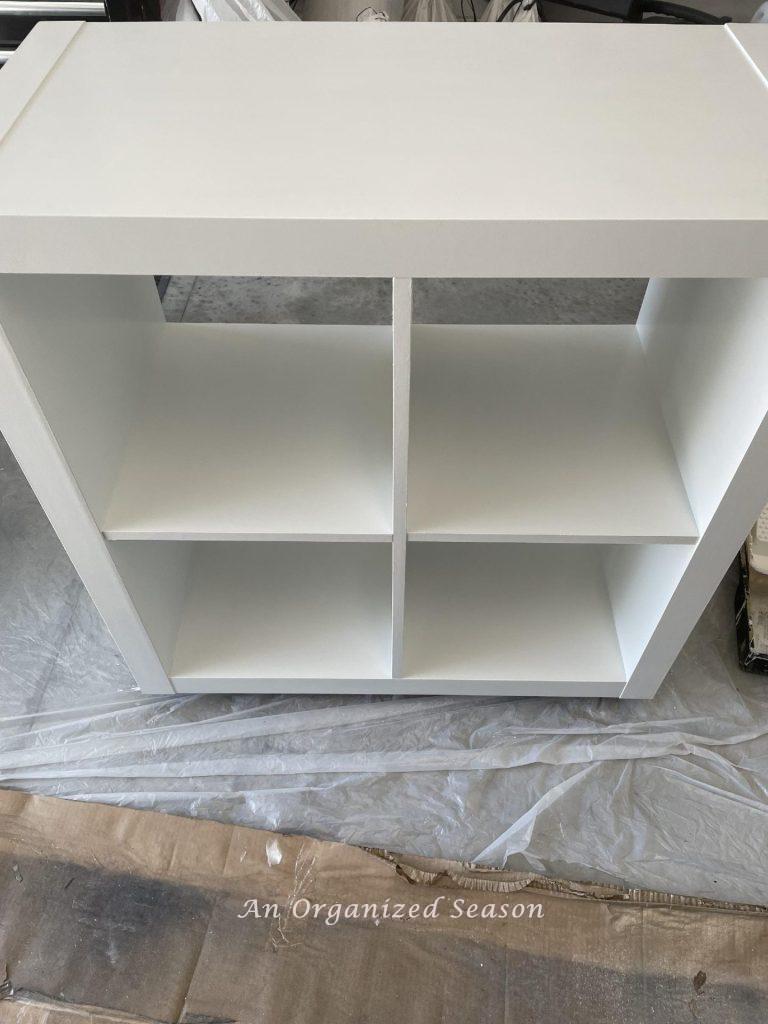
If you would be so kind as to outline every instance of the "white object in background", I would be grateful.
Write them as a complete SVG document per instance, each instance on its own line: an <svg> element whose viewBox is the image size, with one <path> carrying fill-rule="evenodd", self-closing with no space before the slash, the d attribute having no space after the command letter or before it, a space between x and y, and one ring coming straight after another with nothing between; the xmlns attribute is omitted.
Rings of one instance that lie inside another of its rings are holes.
<svg viewBox="0 0 768 1024"><path fill-rule="evenodd" d="M751 19L752 23L763 23L768 24L768 0L765 1L757 10Z"/></svg>
<svg viewBox="0 0 768 1024"><path fill-rule="evenodd" d="M447 0L406 0L403 16L403 21L420 22L453 22L457 20L455 14Z"/></svg>
<svg viewBox="0 0 768 1024"><path fill-rule="evenodd" d="M748 538L748 554L750 567L763 574L768 574L768 505L763 509Z"/></svg>
<svg viewBox="0 0 768 1024"><path fill-rule="evenodd" d="M537 0L520 0L504 17L504 22L514 22L519 23L540 21ZM491 0L480 19L485 22L497 22L508 6L510 0Z"/></svg>
<svg viewBox="0 0 768 1024"><path fill-rule="evenodd" d="M193 0L202 21L209 22L279 21L300 21L299 17L284 0Z"/></svg>

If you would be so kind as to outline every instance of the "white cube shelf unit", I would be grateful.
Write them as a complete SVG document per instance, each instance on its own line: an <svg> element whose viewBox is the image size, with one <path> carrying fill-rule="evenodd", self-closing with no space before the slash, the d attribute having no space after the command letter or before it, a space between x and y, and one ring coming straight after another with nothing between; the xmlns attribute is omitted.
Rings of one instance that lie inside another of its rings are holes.
<svg viewBox="0 0 768 1024"><path fill-rule="evenodd" d="M0 76L0 426L141 687L148 693L227 691L377 692L650 697L661 682L768 495L768 222L768 28L575 25L47 25L37 26ZM151 275L170 274L392 277L391 326L167 324ZM412 277L495 277L650 277L636 326L414 325Z"/></svg>

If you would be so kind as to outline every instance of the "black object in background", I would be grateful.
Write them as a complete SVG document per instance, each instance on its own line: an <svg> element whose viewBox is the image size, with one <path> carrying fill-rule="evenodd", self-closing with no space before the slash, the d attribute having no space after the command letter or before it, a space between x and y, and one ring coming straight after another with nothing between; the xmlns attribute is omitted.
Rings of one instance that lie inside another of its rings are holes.
<svg viewBox="0 0 768 1024"><path fill-rule="evenodd" d="M25 9L13 14L3 13L0 6L0 51L6 54L11 53L23 40L39 20L129 21L160 20L159 0L60 0L54 10L48 9L44 11L33 0L29 0ZM0 57L0 66L3 61Z"/></svg>

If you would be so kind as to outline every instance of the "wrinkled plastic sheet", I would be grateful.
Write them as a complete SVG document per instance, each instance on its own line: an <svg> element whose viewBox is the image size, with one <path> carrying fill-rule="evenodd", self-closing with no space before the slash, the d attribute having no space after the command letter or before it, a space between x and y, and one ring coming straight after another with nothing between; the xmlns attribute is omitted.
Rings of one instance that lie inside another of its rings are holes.
<svg viewBox="0 0 768 1024"><path fill-rule="evenodd" d="M768 692L764 677L742 674L736 663L733 612L734 572L725 580L654 701L464 698L240 696L141 697L10 453L3 442L0 457L0 786L75 799L159 810L434 857L442 857L706 897L768 904Z"/></svg>
<svg viewBox="0 0 768 1024"><path fill-rule="evenodd" d="M235 21L296 21L300 20L285 0L192 0L201 21L208 22Z"/></svg>

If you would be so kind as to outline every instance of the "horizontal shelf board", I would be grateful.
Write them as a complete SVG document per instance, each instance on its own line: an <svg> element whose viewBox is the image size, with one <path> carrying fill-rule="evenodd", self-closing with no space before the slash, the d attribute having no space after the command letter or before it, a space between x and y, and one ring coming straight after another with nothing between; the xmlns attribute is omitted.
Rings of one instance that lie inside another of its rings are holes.
<svg viewBox="0 0 768 1024"><path fill-rule="evenodd" d="M439 679L311 679L289 680L282 678L266 679L254 678L250 679L192 678L174 675L171 680L177 693L266 693L357 694L388 694L410 696L424 695L457 696L533 696L567 698L620 697L624 683L599 683L543 682L539 680L521 682Z"/></svg>
<svg viewBox="0 0 768 1024"><path fill-rule="evenodd" d="M265 539L298 535L308 539L388 540L391 534L391 331L385 327L167 324L160 333L145 408L130 439L102 530L109 539Z"/></svg>
<svg viewBox="0 0 768 1024"><path fill-rule="evenodd" d="M414 326L408 521L408 532L412 539L600 543L694 543L698 534L667 433L646 372L641 346L633 326L430 326Z"/></svg>
<svg viewBox="0 0 768 1024"><path fill-rule="evenodd" d="M501 544L520 543L543 544L597 544L601 545L620 544L656 544L660 543L672 545L681 544L687 545L695 542L689 535L676 538L666 535L660 538L649 535L645 536L634 535L630 537L626 536L571 534L566 535L525 533L486 534L482 533L436 533L429 531L408 531L408 540L417 543L486 543Z"/></svg>
<svg viewBox="0 0 768 1024"><path fill-rule="evenodd" d="M600 549L585 546L497 545L450 545L410 545L407 557L405 649L405 675L421 679L461 679L580 684L589 689L598 684L621 687L626 679L602 569Z"/></svg>
<svg viewBox="0 0 768 1024"><path fill-rule="evenodd" d="M286 679L383 678L390 673L390 550L382 545L204 544L194 546L187 596L181 617L171 675L175 678L221 680Z"/></svg>
<svg viewBox="0 0 768 1024"><path fill-rule="evenodd" d="M262 542L266 543L281 542L316 543L391 543L392 535L384 533L370 534L343 534L321 533L312 534L296 533L231 533L154 531L146 532L131 530L126 531L116 530L102 531L106 539L114 541L133 540L199 541L206 542Z"/></svg>

